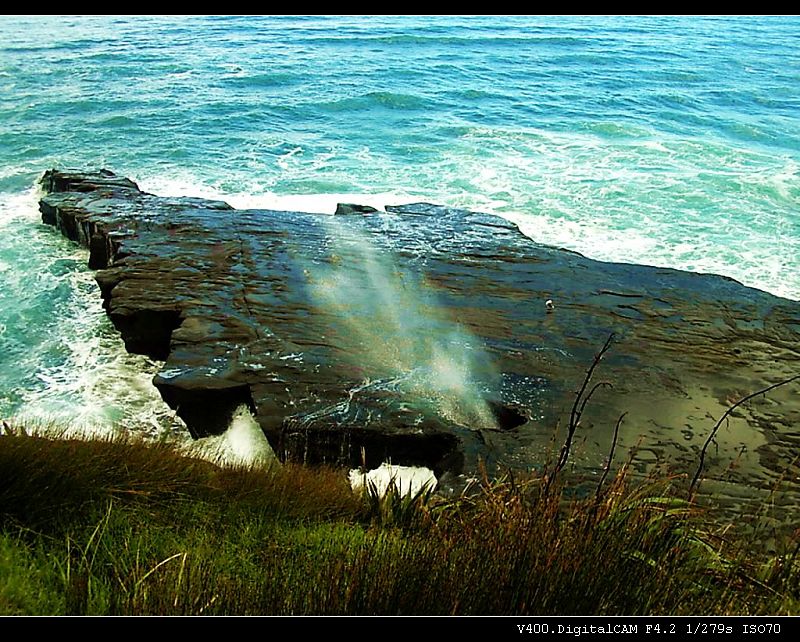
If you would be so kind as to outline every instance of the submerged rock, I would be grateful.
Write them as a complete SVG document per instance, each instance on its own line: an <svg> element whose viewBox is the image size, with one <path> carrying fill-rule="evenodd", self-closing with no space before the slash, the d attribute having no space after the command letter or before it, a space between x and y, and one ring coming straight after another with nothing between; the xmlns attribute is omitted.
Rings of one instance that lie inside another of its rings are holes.
<svg viewBox="0 0 800 642"><path fill-rule="evenodd" d="M617 338L594 377L611 385L597 390L584 411L573 460L594 469L603 465L618 415L628 412L620 433L620 448L640 447L645 464L691 464L720 414L737 398L797 373L800 366L800 305L742 285L728 278L645 266L597 262L571 252L534 243L503 218L428 204L401 205L365 216L338 217L296 212L233 209L225 203L194 198L166 198L144 193L132 182L105 171L90 173L50 171L43 177L42 219L88 248L107 312L129 350L165 361L154 383L196 437L224 432L237 406L248 405L279 458L374 468L382 462L430 467L436 474L475 470L481 460L491 467L529 468L541 464L561 441L575 395L594 356L612 332ZM742 408L718 436L719 458L729 462L739 452L749 480L769 484L782 473L800 443L800 394L788 386Z"/></svg>

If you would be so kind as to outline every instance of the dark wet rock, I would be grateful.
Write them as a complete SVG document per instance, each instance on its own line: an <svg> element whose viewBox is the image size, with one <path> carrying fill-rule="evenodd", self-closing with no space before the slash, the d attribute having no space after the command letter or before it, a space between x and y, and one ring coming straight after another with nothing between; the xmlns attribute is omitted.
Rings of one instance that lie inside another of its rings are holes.
<svg viewBox="0 0 800 642"><path fill-rule="evenodd" d="M139 190L136 183L127 178L117 176L109 170L102 169L95 172L61 172L54 170L48 170L42 177L40 182L43 190L47 193L76 191L90 192L106 188L118 188Z"/></svg>
<svg viewBox="0 0 800 642"><path fill-rule="evenodd" d="M362 214L362 215L374 213L378 211L376 208L364 205L354 204L339 203L336 208L335 215L341 215Z"/></svg>
<svg viewBox="0 0 800 642"><path fill-rule="evenodd" d="M425 464L440 472L475 471L480 459L490 466L528 469L542 463L564 434L575 393L595 353L612 332L617 338L594 377L612 386L598 389L584 411L572 458L578 465L598 468L605 458L617 418L627 410L618 452L640 446L644 468L666 463L691 470L714 422L735 399L797 373L800 367L800 306L722 277L645 266L605 263L530 241L509 221L493 216L427 204L402 205L366 216L337 217L293 212L234 210L224 203L190 198L163 198L141 192L132 182L109 173L52 172L43 178L42 218L88 249L106 309L129 350L166 361L154 383L196 436L223 432L237 406L248 405L279 456L305 462ZM748 403L720 432L708 466L724 466L737 457L750 482L769 486L793 459L800 416L800 398L795 385Z"/></svg>

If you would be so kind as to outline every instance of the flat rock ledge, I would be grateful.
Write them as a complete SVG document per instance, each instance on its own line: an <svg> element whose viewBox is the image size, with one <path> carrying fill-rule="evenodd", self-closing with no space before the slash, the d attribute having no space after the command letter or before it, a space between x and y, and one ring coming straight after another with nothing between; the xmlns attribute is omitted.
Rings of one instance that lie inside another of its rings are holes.
<svg viewBox="0 0 800 642"><path fill-rule="evenodd" d="M224 431L238 406L247 404L277 454L284 460L375 467L383 461L432 467L438 474L476 471L477 467L527 469L540 465L561 442L575 394L592 359L612 332L616 340L596 372L593 383L604 381L584 410L574 452L574 464L596 470L603 466L617 418L625 411L619 448L635 449L639 465L691 465L715 421L735 399L800 372L800 305L742 285L728 278L639 265L605 263L531 241L514 224L495 216L421 203L391 207L382 212L349 204L340 206L338 216L296 212L233 209L227 203L196 198L165 198L142 192L135 183L105 170L86 172L49 170L42 178L41 220L87 248L107 313L130 351L165 362L153 383L196 438ZM729 463L737 454L748 483L768 485L784 473L800 445L800 395L794 386L787 386L740 408L720 433L709 465Z"/></svg>

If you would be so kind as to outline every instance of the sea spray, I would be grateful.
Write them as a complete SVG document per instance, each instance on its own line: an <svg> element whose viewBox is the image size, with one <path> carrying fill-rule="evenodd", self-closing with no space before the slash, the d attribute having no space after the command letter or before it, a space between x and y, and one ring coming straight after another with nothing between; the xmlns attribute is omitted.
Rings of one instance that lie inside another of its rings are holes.
<svg viewBox="0 0 800 642"><path fill-rule="evenodd" d="M202 439L186 445L186 449L190 454L198 456L220 465L254 467L265 467L275 462L276 458L274 453L260 427L246 405L241 405L236 410L226 431L221 435Z"/></svg>
<svg viewBox="0 0 800 642"><path fill-rule="evenodd" d="M446 315L436 301L435 292L422 276L402 266L388 249L378 249L369 237L347 225L346 221L334 218L325 226L328 239L328 260L311 262L307 268L311 293L322 309L333 312L337 322L341 322L349 349L346 357L372 378L398 380L403 393L411 399L431 403L443 418L468 428L495 428L496 421L485 399L481 384L492 385L495 377L490 360L478 343L466 330Z"/></svg>

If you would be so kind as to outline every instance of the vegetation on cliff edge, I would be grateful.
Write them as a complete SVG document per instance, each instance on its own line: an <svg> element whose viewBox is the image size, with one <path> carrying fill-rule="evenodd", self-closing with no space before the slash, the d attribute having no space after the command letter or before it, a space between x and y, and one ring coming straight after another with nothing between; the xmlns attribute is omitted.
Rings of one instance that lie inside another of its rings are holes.
<svg viewBox="0 0 800 642"><path fill-rule="evenodd" d="M286 465L263 470L223 468L178 454L167 445L128 440L65 440L0 435L0 614L768 614L800 614L800 542L787 542L779 554L761 555L748 539L735 539L674 490L670 479L631 484L624 465L618 475L581 499L567 499L562 479L547 483L544 477L482 479L460 497L446 499L425 491L406 497L390 490L385 497L352 492L342 471Z"/></svg>

